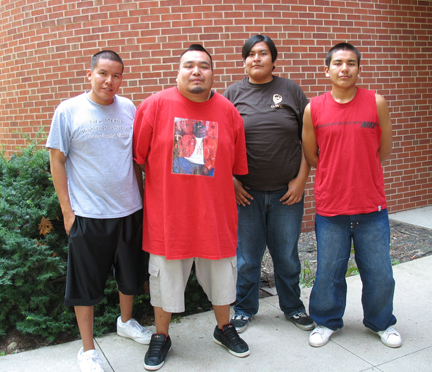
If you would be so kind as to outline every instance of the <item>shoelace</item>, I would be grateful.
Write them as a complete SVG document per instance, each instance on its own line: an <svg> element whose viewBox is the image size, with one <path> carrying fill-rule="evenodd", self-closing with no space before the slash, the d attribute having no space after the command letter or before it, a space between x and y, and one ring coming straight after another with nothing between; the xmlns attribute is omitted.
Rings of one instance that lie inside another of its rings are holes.
<svg viewBox="0 0 432 372"><path fill-rule="evenodd" d="M225 328L223 331L224 334L230 343L236 345L243 344L243 340L242 340L233 326L231 327L232 326Z"/></svg>
<svg viewBox="0 0 432 372"><path fill-rule="evenodd" d="M164 346L165 340L166 339L157 339L153 338L151 341L150 346L149 344L148 355L150 357L158 357L161 353Z"/></svg>
<svg viewBox="0 0 432 372"><path fill-rule="evenodd" d="M384 334L388 337L391 335L394 335L399 336L399 334L393 327L389 327L385 330Z"/></svg>
<svg viewBox="0 0 432 372"><path fill-rule="evenodd" d="M130 325L135 335L140 335L143 333L150 333L152 332L142 326L134 319L133 319L129 321L129 325Z"/></svg>
<svg viewBox="0 0 432 372"><path fill-rule="evenodd" d="M132 328L140 333L141 333L144 327L143 327L136 321L131 321L130 324Z"/></svg>
<svg viewBox="0 0 432 372"><path fill-rule="evenodd" d="M306 318L307 316L308 315L304 312L299 312L301 313L298 313L292 316L295 318Z"/></svg>
<svg viewBox="0 0 432 372"><path fill-rule="evenodd" d="M312 333L312 335L314 334L318 334L323 335L326 331L326 329L325 328L321 326L317 326Z"/></svg>
<svg viewBox="0 0 432 372"><path fill-rule="evenodd" d="M249 320L249 317L242 315L237 315L233 318L236 320Z"/></svg>

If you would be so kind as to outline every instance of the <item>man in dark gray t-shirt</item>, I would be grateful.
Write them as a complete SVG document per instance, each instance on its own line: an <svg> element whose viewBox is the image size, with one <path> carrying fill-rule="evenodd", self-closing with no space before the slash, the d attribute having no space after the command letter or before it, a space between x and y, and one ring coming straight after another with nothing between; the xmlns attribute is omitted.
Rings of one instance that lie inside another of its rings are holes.
<svg viewBox="0 0 432 372"><path fill-rule="evenodd" d="M280 307L287 319L303 330L311 330L314 325L312 319L307 315L300 297L299 276L301 268L297 245L301 230L303 211L303 195L310 168L304 158L301 142L302 121L303 113L308 101L300 87L291 80L273 76L277 55L277 50L272 40L267 35L253 35L243 46L242 54L244 65L249 76L227 88L224 94L236 107L244 120L249 174L241 176L234 176L234 183L239 217L237 254L238 268L237 292L234 318L231 321L239 332L245 330L253 316L258 312L259 300L259 287L262 257L267 246L273 259L275 274L275 283L279 298Z"/></svg>

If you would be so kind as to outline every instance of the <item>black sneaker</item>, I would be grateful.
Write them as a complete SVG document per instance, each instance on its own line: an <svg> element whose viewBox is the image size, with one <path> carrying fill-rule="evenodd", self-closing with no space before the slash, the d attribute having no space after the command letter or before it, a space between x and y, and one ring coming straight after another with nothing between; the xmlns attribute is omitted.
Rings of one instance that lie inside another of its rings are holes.
<svg viewBox="0 0 432 372"><path fill-rule="evenodd" d="M163 366L166 356L172 345L170 337L163 334L153 334L151 338L150 344L147 352L144 359L144 368L147 370L154 371L159 369Z"/></svg>
<svg viewBox="0 0 432 372"><path fill-rule="evenodd" d="M304 312L299 312L289 317L287 315L286 318L291 321L299 328L306 331L311 330L314 328L314 323L312 319Z"/></svg>
<svg viewBox="0 0 432 372"><path fill-rule="evenodd" d="M243 315L235 315L231 320L231 324L233 324L236 329L237 332L240 333L244 331L247 327L248 326L251 319L250 317Z"/></svg>
<svg viewBox="0 0 432 372"><path fill-rule="evenodd" d="M229 353L235 356L240 357L245 357L249 355L250 351L248 346L244 340L240 338L233 324L230 324L223 326L223 329L219 329L216 325L213 336L213 341L218 344L228 349Z"/></svg>

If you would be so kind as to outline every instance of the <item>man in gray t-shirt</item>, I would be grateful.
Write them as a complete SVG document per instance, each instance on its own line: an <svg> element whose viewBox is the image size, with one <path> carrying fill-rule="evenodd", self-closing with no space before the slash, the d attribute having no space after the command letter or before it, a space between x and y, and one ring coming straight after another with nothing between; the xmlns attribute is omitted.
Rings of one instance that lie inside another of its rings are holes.
<svg viewBox="0 0 432 372"><path fill-rule="evenodd" d="M98 355L93 340L93 328L94 306L102 300L107 277L113 266L119 291L121 315L117 320L117 333L143 344L149 344L152 332L140 325L132 316L133 297L141 290L144 283L146 254L142 251L142 171L133 163L132 150L133 122L136 108L130 100L116 95L121 85L124 66L120 57L113 51L102 51L93 56L90 68L87 72L87 78L91 83L91 91L62 102L55 112L46 146L50 149L51 173L62 211L65 229L69 237L68 263L66 285L65 304L74 308L83 344L78 354L78 359L81 371L103 371L102 361Z"/></svg>

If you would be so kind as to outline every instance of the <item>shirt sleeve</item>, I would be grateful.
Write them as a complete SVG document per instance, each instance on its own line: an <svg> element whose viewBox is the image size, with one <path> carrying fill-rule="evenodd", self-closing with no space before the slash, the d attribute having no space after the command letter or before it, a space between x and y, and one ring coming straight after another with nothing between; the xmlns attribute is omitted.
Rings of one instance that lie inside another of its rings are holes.
<svg viewBox="0 0 432 372"><path fill-rule="evenodd" d="M71 136L70 131L70 127L68 124L68 118L69 116L67 110L64 109L65 104L60 104L58 108L55 111L51 124L49 135L47 140L46 147L60 150L65 156L68 156L69 150L70 138Z"/></svg>
<svg viewBox="0 0 432 372"><path fill-rule="evenodd" d="M133 157L137 164L141 164L145 163L150 147L152 137L153 133L154 115L153 105L151 100L145 100L139 105L135 115L134 122L133 147Z"/></svg>
<svg viewBox="0 0 432 372"><path fill-rule="evenodd" d="M235 108L233 112L233 117L236 129L235 134L235 155L233 167L233 174L240 175L244 175L248 173L248 168L246 151L246 147L244 125L242 117Z"/></svg>

